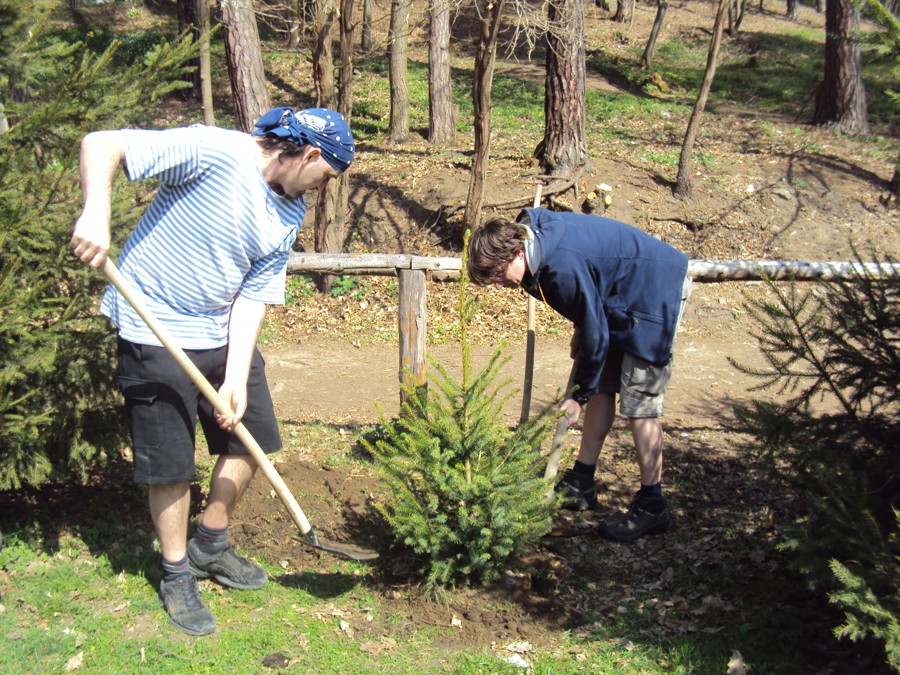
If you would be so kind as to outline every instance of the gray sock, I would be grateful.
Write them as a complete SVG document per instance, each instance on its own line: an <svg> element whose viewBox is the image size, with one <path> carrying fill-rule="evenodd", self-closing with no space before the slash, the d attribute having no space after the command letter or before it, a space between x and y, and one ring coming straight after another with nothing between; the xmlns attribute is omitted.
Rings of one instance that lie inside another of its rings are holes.
<svg viewBox="0 0 900 675"><path fill-rule="evenodd" d="M163 558L162 562L163 578L164 581L171 581L181 576L190 575L189 562L188 557L184 556L180 561L171 562Z"/></svg>
<svg viewBox="0 0 900 675"><path fill-rule="evenodd" d="M216 529L208 528L201 522L198 526L193 538L197 549L204 555L213 556L221 553L227 549L228 545L228 528Z"/></svg>

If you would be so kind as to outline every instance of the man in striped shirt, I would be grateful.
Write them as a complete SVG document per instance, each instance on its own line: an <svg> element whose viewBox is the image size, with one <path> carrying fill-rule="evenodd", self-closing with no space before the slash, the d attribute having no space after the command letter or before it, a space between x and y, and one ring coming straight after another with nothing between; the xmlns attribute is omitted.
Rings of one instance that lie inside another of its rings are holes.
<svg viewBox="0 0 900 675"><path fill-rule="evenodd" d="M306 195L349 168L355 152L351 131L341 114L327 109L294 110L283 107L271 110L258 121L252 134L199 125L159 131L130 129L89 133L81 144L82 213L76 222L71 244L76 255L92 268L103 265L110 245L111 201L114 179L121 165L129 180L157 179L158 191L119 255L119 270L159 320L233 409L230 419L216 412L123 297L110 286L100 307L118 331L118 371L134 453L134 480L148 485L150 508L163 555L160 595L172 623L188 634L205 635L215 631L215 620L198 595L196 578L211 578L232 588L255 589L265 585L266 571L237 555L228 543L228 519L257 466L243 446L229 431L242 421L266 453L280 449L281 444L262 359L256 346L267 304L283 304L287 259L307 209ZM194 473L194 434L198 418L211 453L218 456L211 478L207 504L192 538L188 539L189 489Z"/></svg>

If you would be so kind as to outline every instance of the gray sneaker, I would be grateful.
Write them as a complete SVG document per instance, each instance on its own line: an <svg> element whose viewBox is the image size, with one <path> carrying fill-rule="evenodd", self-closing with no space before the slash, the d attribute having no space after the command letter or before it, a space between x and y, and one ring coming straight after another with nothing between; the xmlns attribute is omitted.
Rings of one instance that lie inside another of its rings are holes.
<svg viewBox="0 0 900 675"><path fill-rule="evenodd" d="M251 563L234 552L230 545L222 552L211 556L202 553L196 543L196 539L191 539L188 543L187 549L190 568L195 577L203 579L211 578L225 586L243 590L254 590L262 588L267 580L267 573L260 567Z"/></svg>
<svg viewBox="0 0 900 675"><path fill-rule="evenodd" d="M670 526L671 521L665 498L660 498L651 500L635 498L626 514L602 524L598 528L599 535L607 539L615 541L633 541L647 534L656 534L665 532Z"/></svg>
<svg viewBox="0 0 900 675"><path fill-rule="evenodd" d="M168 614L170 623L189 635L200 636L215 632L215 620L200 598L197 585L197 581L193 576L186 574L169 581L161 581L159 591L159 596Z"/></svg>

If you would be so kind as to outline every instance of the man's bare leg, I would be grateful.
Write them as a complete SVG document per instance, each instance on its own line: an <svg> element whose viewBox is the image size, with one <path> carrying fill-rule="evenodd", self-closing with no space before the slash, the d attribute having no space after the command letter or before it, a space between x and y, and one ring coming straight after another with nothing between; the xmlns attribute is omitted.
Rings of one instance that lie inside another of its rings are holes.
<svg viewBox="0 0 900 675"><path fill-rule="evenodd" d="M651 486L659 484L662 479L662 469L663 465L662 450L663 431L658 418L629 418L629 423L632 433L637 456L637 460L640 470L641 482L642 486Z"/></svg>
<svg viewBox="0 0 900 675"><path fill-rule="evenodd" d="M185 481L174 485L149 485L149 502L152 519L160 542L163 558L173 563L182 560L186 554L186 544L190 504L189 481Z"/></svg>
<svg viewBox="0 0 900 675"><path fill-rule="evenodd" d="M228 540L228 528L234 509L245 489L253 477L257 466L251 457L244 455L221 455L217 461L210 483L210 492L204 513L200 520L195 535L187 545L193 573L199 578L211 577L223 585L239 589L249 590L261 588L267 581L266 571L240 556L231 547Z"/></svg>

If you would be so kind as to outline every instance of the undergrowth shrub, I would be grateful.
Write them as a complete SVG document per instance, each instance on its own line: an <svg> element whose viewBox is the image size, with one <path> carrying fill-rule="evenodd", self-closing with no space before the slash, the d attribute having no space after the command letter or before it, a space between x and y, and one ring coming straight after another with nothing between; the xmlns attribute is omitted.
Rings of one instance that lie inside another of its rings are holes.
<svg viewBox="0 0 900 675"><path fill-rule="evenodd" d="M543 478L545 461L538 451L554 420L556 405L552 404L513 431L502 424L502 408L512 394L500 394L509 381L493 386L500 367L509 359L502 356L503 347L498 348L482 370L473 374L466 326L477 307L467 292L466 263L463 259L457 309L461 330L462 372L460 381L451 376L443 365L429 359L437 373L437 393L408 388L397 420L382 419L382 432L378 440L362 439L385 481L386 498L379 507L398 540L410 547L420 561L426 589L436 594L441 588L489 581L499 575L513 560L533 549L539 539L548 532L558 506L550 482Z"/></svg>
<svg viewBox="0 0 900 675"><path fill-rule="evenodd" d="M793 283L787 288L769 282L775 300L750 301L747 308L757 324L754 331L767 365L756 369L735 363L741 371L760 377L759 389L773 389L788 396L786 402L758 401L735 409L742 430L752 434L756 453L786 487L803 496L803 513L788 527L782 547L793 553L792 559L813 589L825 593L844 613L844 622L834 634L852 639L875 638L884 642L888 664L900 669L900 497L900 273L889 259L867 267L860 263L850 279L823 281L804 293Z"/></svg>
<svg viewBox="0 0 900 675"><path fill-rule="evenodd" d="M69 43L49 31L49 15L42 15L29 3L0 0L0 98L0 111L9 128L0 132L0 391L0 491L84 470L88 463L121 446L124 437L114 379L115 335L107 320L96 312L96 301L105 283L101 275L74 258L67 247L81 204L78 170L79 140L87 131L143 122L148 103L182 86L183 63L195 53L188 39L154 44L129 66L114 66L120 43L113 40L102 53L94 53L79 42ZM135 190L119 190L113 208L113 240L120 243L133 221Z"/></svg>

